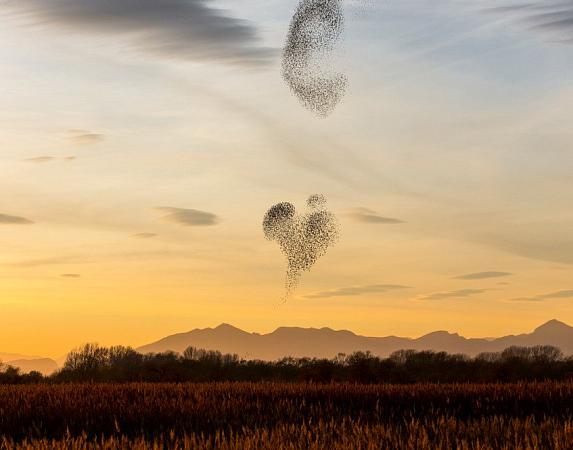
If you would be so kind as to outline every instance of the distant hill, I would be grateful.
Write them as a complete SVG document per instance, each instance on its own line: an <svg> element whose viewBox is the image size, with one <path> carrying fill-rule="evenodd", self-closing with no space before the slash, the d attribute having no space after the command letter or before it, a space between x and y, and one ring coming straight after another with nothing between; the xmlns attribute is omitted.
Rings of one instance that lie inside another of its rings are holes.
<svg viewBox="0 0 573 450"><path fill-rule="evenodd" d="M26 359L24 360L37 359L42 357L40 356L34 356L26 355L15 353L8 353L0 352L0 361L5 362L11 360Z"/></svg>
<svg viewBox="0 0 573 450"><path fill-rule="evenodd" d="M567 355L573 354L573 327L557 320L551 320L528 334L512 335L496 338L468 338L444 331L437 331L418 338L406 338L393 336L383 337L371 337L361 336L345 330L338 331L327 328L311 328L281 327L268 334L249 333L228 324L222 324L215 328L196 329L188 332L171 335L153 343L136 348L142 353L172 351L181 352L189 346L211 350L218 350L224 353L235 353L244 358L251 359L273 360L286 356L331 358L340 353L348 354L357 351L369 351L376 355L384 357L397 350L404 349L445 351L449 353L462 353L473 357L482 352L499 352L510 346L552 345L558 347Z"/></svg>
<svg viewBox="0 0 573 450"><path fill-rule="evenodd" d="M25 355L14 353L6 353L0 352L0 363L19 368L22 372L27 373L31 371L37 371L46 375L50 374L58 369L58 364L53 359L36 356Z"/></svg>
<svg viewBox="0 0 573 450"><path fill-rule="evenodd" d="M362 336L346 330L337 331L329 328L315 328L281 327L268 334L250 333L227 324L222 324L215 328L196 329L191 331L172 335L135 349L143 353L150 353L169 351L182 352L189 346L211 350L218 350L224 353L235 353L246 359L275 360L286 356L331 358L340 353L350 354L355 351L369 351L378 356L385 357L397 350L405 349L445 351L449 353L462 353L472 357L482 352L499 352L511 346L553 345L560 348L565 355L573 355L573 327L557 320L551 320L529 333L493 338L466 338L457 334L444 331L436 331L417 338L408 338L392 336L384 337L372 337ZM11 353L0 353L0 362L20 368L22 372L38 371L44 374L50 374L59 368L63 363L64 358L58 361L38 356L29 356Z"/></svg>
<svg viewBox="0 0 573 450"><path fill-rule="evenodd" d="M23 359L7 361L6 360L5 364L18 368L24 373L28 373L32 371L36 371L41 373L44 375L49 375L58 369L58 364L53 359L47 358L40 358L38 359Z"/></svg>

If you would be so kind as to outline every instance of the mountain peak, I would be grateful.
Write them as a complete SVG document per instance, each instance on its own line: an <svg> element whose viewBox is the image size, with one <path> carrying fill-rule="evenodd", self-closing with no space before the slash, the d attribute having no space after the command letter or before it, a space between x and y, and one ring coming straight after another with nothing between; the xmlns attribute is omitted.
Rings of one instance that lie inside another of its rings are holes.
<svg viewBox="0 0 573 450"><path fill-rule="evenodd" d="M235 332L246 333L246 332L234 326L227 323L221 323L221 324L214 328L214 330L222 332Z"/></svg>
<svg viewBox="0 0 573 450"><path fill-rule="evenodd" d="M431 332L424 335L420 338L426 338L435 337L439 338L448 337L460 337L460 335L456 333L452 333L445 330L439 330L437 331Z"/></svg>
<svg viewBox="0 0 573 450"><path fill-rule="evenodd" d="M239 329L235 327L234 326L227 323L222 323L216 327L214 328L217 329Z"/></svg>
<svg viewBox="0 0 573 450"><path fill-rule="evenodd" d="M554 319L552 319L538 327L534 331L534 333L538 333L542 332L545 333L550 332L555 333L553 332L571 331L573 328L561 321Z"/></svg>

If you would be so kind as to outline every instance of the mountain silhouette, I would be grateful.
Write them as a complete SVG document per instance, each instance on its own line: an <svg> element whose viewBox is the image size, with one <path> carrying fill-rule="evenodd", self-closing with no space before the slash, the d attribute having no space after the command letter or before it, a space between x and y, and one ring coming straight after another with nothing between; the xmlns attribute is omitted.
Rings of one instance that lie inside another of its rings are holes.
<svg viewBox="0 0 573 450"><path fill-rule="evenodd" d="M168 351L183 352L188 346L236 354L247 359L275 360L286 356L331 358L340 353L349 354L356 351L369 351L378 356L385 357L395 351L404 349L444 351L450 353L462 353L472 357L482 352L498 352L512 346L552 345L558 347L567 355L573 354L573 327L557 320L550 320L529 334L511 335L498 338L466 338L457 334L444 331L436 331L417 338L408 338L392 336L384 337L372 337L362 336L346 330L339 331L328 328L313 328L281 327L268 334L250 333L228 324L222 324L215 328L196 329L188 332L171 335L152 343L136 348L140 353L151 353Z"/></svg>
<svg viewBox="0 0 573 450"><path fill-rule="evenodd" d="M5 364L15 367L20 369L22 373L28 373L32 371L36 371L41 373L44 375L50 375L58 369L58 364L53 359L47 358L39 358L37 359L23 359L7 361Z"/></svg>
<svg viewBox="0 0 573 450"><path fill-rule="evenodd" d="M19 368L24 374L33 371L37 371L45 375L49 375L59 368L56 361L52 359L39 356L33 356L14 353L8 353L0 352L0 363L14 367Z"/></svg>
<svg viewBox="0 0 573 450"><path fill-rule="evenodd" d="M11 360L17 360L21 359L26 360L43 358L40 356L35 356L25 355L17 353L10 353L0 352L0 361L5 362Z"/></svg>
<svg viewBox="0 0 573 450"><path fill-rule="evenodd" d="M224 323L214 328L197 329L187 332L172 335L135 349L142 353L153 353L169 351L182 352L189 346L205 349L237 354L241 357L247 359L275 360L286 356L303 357L334 358L339 353L349 354L358 351L369 351L378 356L385 357L398 350L412 349L418 351L425 350L444 351L452 354L459 353L474 356L483 352L499 352L511 346L553 345L560 348L565 355L573 355L573 327L557 320L550 320L529 333L492 338L466 338L458 334L445 331L437 331L426 334L418 338L409 338L393 336L381 337L371 337L358 335L350 331L323 328L280 327L268 334L250 333L228 324ZM0 362L19 368L23 372L37 371L48 376L64 364L65 356L57 360L42 357L0 352Z"/></svg>

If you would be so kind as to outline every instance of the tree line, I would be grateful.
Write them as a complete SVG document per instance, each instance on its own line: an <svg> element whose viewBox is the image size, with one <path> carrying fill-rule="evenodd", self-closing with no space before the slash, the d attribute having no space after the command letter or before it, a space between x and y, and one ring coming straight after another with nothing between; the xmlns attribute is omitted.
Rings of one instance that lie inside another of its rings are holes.
<svg viewBox="0 0 573 450"><path fill-rule="evenodd" d="M341 354L332 359L287 357L274 361L248 360L240 358L236 355L189 347L181 354L170 352L142 354L129 347L120 346L102 347L96 344L86 344L69 353L63 367L52 375L44 376L36 371L24 375L19 369L4 365L0 370L0 384L87 382L197 382L222 381L254 381L315 382L319 383L340 382L363 383L472 382L507 382L545 380L573 380L573 355L566 358L558 348L552 346L512 347L497 353L482 353L473 358L460 354L449 354L445 352L405 350L397 351L385 358L375 356L369 352L355 352L349 355Z"/></svg>

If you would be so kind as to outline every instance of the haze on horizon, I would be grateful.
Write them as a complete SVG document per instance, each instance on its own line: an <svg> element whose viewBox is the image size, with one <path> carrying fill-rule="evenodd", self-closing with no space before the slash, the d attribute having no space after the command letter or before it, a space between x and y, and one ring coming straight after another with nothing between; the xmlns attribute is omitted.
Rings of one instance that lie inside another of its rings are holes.
<svg viewBox="0 0 573 450"><path fill-rule="evenodd" d="M349 79L345 98L329 118L319 119L300 106L280 77L280 53L297 1L171 0L159 11L150 0L117 0L106 4L87 0L0 0L0 188L4 194L0 203L0 352L59 356L83 341L137 346L176 332L227 322L251 331L268 332L280 326L330 327L372 336L418 336L441 329L479 337L525 332L552 318L573 324L573 212L570 207L573 190L570 117L573 104L573 26L552 18L555 12L572 15L573 8L557 1L479 0L346 1L345 36L335 62ZM341 240L304 275L295 296L283 305L284 263L279 247L264 239L260 224L267 208L284 200L302 208L309 194L324 194L341 224Z"/></svg>

